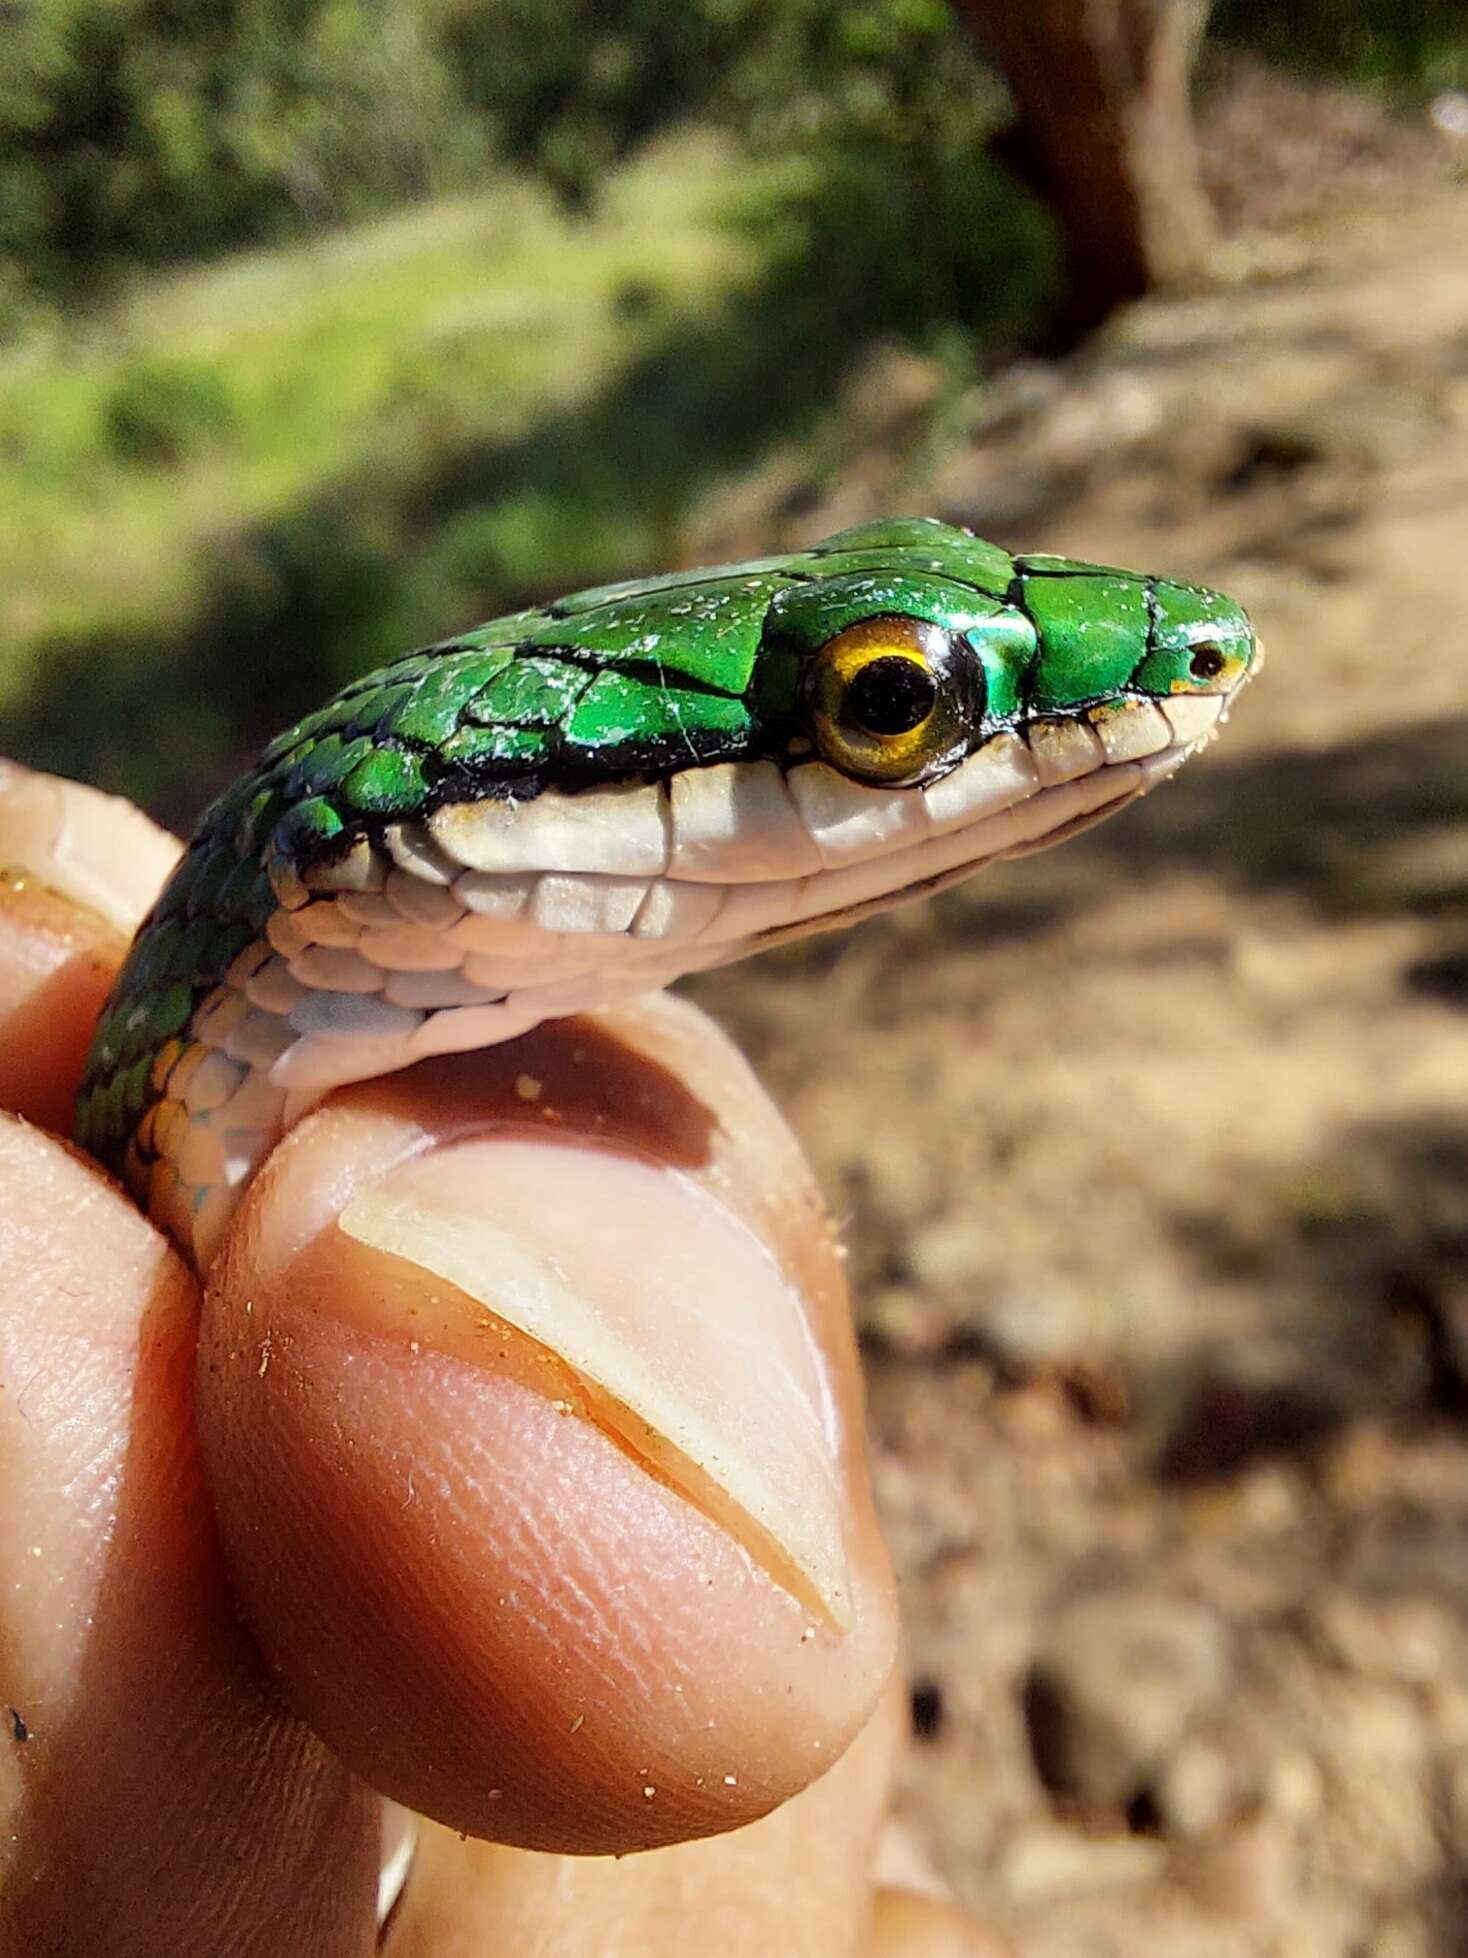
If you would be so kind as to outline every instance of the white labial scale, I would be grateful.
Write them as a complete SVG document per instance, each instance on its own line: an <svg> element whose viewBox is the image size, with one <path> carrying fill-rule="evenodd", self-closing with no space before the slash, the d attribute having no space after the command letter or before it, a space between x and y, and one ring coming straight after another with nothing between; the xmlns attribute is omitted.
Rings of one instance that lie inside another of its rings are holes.
<svg viewBox="0 0 1468 1958"><path fill-rule="evenodd" d="M1092 710L1090 718L1110 764L1140 760L1167 749L1172 743L1172 729L1159 707L1149 700L1126 699Z"/></svg>
<svg viewBox="0 0 1468 1958"><path fill-rule="evenodd" d="M462 867L459 862L445 853L423 825L414 823L388 825L384 838L391 859L399 867L423 881L447 886L453 884Z"/></svg>
<svg viewBox="0 0 1468 1958"><path fill-rule="evenodd" d="M453 886L454 894L469 913L486 920L507 922L521 915L527 906L538 882L537 873L498 874L465 870L456 878Z"/></svg>
<svg viewBox="0 0 1468 1958"><path fill-rule="evenodd" d="M497 952L507 947L539 945L546 936L522 914L504 917L483 917L471 912L457 925L443 935L444 944L450 948L450 956L459 958L479 952Z"/></svg>
<svg viewBox="0 0 1468 1958"><path fill-rule="evenodd" d="M1172 772L1187 752L1167 719L1170 746L1140 762L1100 765L1102 735L1087 729L1040 739L1033 757L1006 744L982 769L969 764L929 791L859 791L804 770L806 785L789 792L809 848L834 853L867 847L872 854L799 876L728 884L606 872L456 871L453 881L430 884L427 904L404 896L410 873L389 872L381 892L344 893L335 900L356 946L324 943L308 913L329 908L320 896L303 912L272 918L265 945L246 949L230 968L233 983L204 1004L195 1031L211 1052L195 1073L197 1107L178 1169L201 1207L200 1243L223 1215L210 1178L238 1181L255 1167L288 1122L336 1087L399 1069L430 1055L459 1052L510 1039L542 1021L660 986L680 974L742 955L753 941L801 935L845 913L887 908L910 887L950 881L993 856L1027 851ZM1205 709L1180 717L1187 733L1201 739L1213 725ZM1071 770L1063 781L1041 788L1044 775ZM386 884L400 876L394 903ZM383 904L400 923L383 922Z"/></svg>
<svg viewBox="0 0 1468 1958"><path fill-rule="evenodd" d="M1040 853L1062 840L1068 840L1107 819L1143 792L1144 782L1140 771L1147 764L1120 764L1107 772L1109 777L1117 776L1123 768L1128 772L1124 786L1108 800L1078 814L1063 825L1027 839L1023 839L997 852L990 861L1015 861Z"/></svg>
<svg viewBox="0 0 1468 1958"><path fill-rule="evenodd" d="M358 836L344 856L317 866L307 872L303 880L307 889L313 892L342 893L366 893L380 890L386 873L386 867L381 857L372 847L367 836Z"/></svg>
<svg viewBox="0 0 1468 1958"><path fill-rule="evenodd" d="M1078 815L1065 825L1053 828L1033 841L1015 845L1002 853L1006 860L1020 858L1036 853L1064 837L1070 837L1103 820L1123 804L1150 790L1176 773L1192 751L1187 746L1173 745L1166 750L1132 763L1112 765L1105 772L1105 780L1123 783L1122 791L1111 800Z"/></svg>
<svg viewBox="0 0 1468 1958"><path fill-rule="evenodd" d="M1148 790L1176 774L1188 757L1191 751L1188 747L1174 746L1164 752L1147 758L1133 765L1137 769L1142 788Z"/></svg>
<svg viewBox="0 0 1468 1958"><path fill-rule="evenodd" d="M838 866L914 840L928 833L932 822L923 796L914 789L881 788L851 781L821 761L794 767L789 778L790 791L815 850L816 862L799 867L807 873Z"/></svg>
<svg viewBox="0 0 1468 1958"><path fill-rule="evenodd" d="M651 883L632 923L632 938L639 940L678 940L682 938L701 938L714 921L726 895L723 883L673 883L669 877L660 877L656 883Z"/></svg>
<svg viewBox="0 0 1468 1958"><path fill-rule="evenodd" d="M1011 809L1037 793L1041 785L1035 762L1023 740L1009 732L999 734L949 774L920 791L935 835L948 834L991 815Z"/></svg>
<svg viewBox="0 0 1468 1958"><path fill-rule="evenodd" d="M730 887L707 936L712 941L728 943L789 925L802 915L807 888L836 873L822 872L815 878L784 880L776 883Z"/></svg>
<svg viewBox="0 0 1468 1958"><path fill-rule="evenodd" d="M1133 765L1118 765L1034 795L961 828L928 839L906 850L827 873L808 887L804 917L815 918L870 904L891 892L893 896L966 865L978 866L1012 849L1048 835L1141 785L1140 771Z"/></svg>
<svg viewBox="0 0 1468 1958"><path fill-rule="evenodd" d="M467 869L485 871L559 870L573 864L580 870L631 876L662 875L667 867L670 848L668 793L658 786L616 785L575 794L546 791L528 802L489 800L444 806L427 819L431 836L444 852Z"/></svg>
<svg viewBox="0 0 1468 1958"><path fill-rule="evenodd" d="M652 883L632 925L632 938L641 941L692 941L701 938L712 926L727 896L725 886L682 883L663 878Z"/></svg>
<svg viewBox="0 0 1468 1958"><path fill-rule="evenodd" d="M672 842L667 874L675 879L703 883L743 883L802 875L819 869L822 859L783 774L772 762L744 762L684 770L670 783Z"/></svg>
<svg viewBox="0 0 1468 1958"><path fill-rule="evenodd" d="M1204 740L1219 724L1225 702L1222 695L1178 694L1161 701L1159 705L1172 730L1174 739L1180 743L1190 745Z"/></svg>
<svg viewBox="0 0 1468 1958"><path fill-rule="evenodd" d="M1095 731L1079 719L1035 720L1026 730L1027 741L1040 783L1046 787L1054 786L1090 773L1105 763L1106 753Z"/></svg>

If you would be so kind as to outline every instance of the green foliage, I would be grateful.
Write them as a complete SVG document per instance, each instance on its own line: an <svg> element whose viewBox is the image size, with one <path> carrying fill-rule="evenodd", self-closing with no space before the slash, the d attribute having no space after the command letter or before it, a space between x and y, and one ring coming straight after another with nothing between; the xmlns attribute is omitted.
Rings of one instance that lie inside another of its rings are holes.
<svg viewBox="0 0 1468 1958"><path fill-rule="evenodd" d="M478 179L491 156L529 166L575 209L588 209L615 163L671 123L696 117L727 129L754 157L788 164L787 195L744 209L786 253L809 250L815 277L836 276L875 330L980 313L1000 255L979 227L995 217L1007 247L1037 232L981 159L1001 102L943 0L627 0L611 9L601 0L209 0L39 0L16 11L0 81L0 320L25 295L71 297L134 266L194 259L344 221Z"/></svg>
<svg viewBox="0 0 1468 1958"><path fill-rule="evenodd" d="M575 206L586 206L611 165L670 121L696 114L725 128L757 159L777 160L782 168L737 215L790 272L785 298L816 314L874 331L924 331L947 319L969 320L994 337L1033 317L1055 268L1045 222L985 156L987 141L1004 113L1003 99L943 0L627 0L614 10L595 0L500 0L465 7L446 32L466 94L498 133L502 154L532 166Z"/></svg>
<svg viewBox="0 0 1468 1958"><path fill-rule="evenodd" d="M434 44L432 8L417 0L78 0L36 0L7 10L5 63L0 68L0 259L9 263L11 290L65 294L128 266L202 256L349 217L421 194L447 178L460 180L483 160L486 145Z"/></svg>
<svg viewBox="0 0 1468 1958"><path fill-rule="evenodd" d="M125 369L107 396L102 413L108 449L121 461L155 466L177 464L212 447L228 437L235 425L234 403L227 380L212 364L180 359L146 359Z"/></svg>
<svg viewBox="0 0 1468 1958"><path fill-rule="evenodd" d="M709 104L763 9L749 0L623 0L613 9L597 0L462 0L443 19L444 46L468 102L494 131L502 158L531 166L576 209L589 206L604 175L638 143L675 119L698 113Z"/></svg>
<svg viewBox="0 0 1468 1958"><path fill-rule="evenodd" d="M1462 0L1294 0L1286 7L1273 0L1218 0L1212 23L1219 39L1250 48L1269 59L1419 96L1446 88L1468 86L1468 20Z"/></svg>

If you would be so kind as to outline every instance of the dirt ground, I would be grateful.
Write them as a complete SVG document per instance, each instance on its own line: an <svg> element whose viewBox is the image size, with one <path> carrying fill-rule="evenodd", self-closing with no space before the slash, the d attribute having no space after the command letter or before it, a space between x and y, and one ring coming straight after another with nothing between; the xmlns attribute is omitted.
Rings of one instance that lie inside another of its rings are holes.
<svg viewBox="0 0 1468 1958"><path fill-rule="evenodd" d="M852 394L853 425L870 429L836 493L778 479L779 528L800 539L886 509L926 510L1008 542L1167 571L1227 588L1251 607L1270 655L1220 743L1150 801L1067 848L995 871L940 901L709 978L697 994L738 1036L806 1142L846 1228L869 1365L877 1486L905 1591L916 1737L902 1808L955 1890L1025 1958L1455 1958L1468 1952L1468 570L1468 189L1414 151L1404 172L1371 156L1372 198L1326 215L1258 247L1268 277L1140 310L1064 369L1028 365L944 412L919 472L898 469L884 424L929 411L937 380L907 356L879 363ZM734 486L709 523L737 548L741 508L771 491ZM1238 201L1268 199L1269 157L1257 155Z"/></svg>

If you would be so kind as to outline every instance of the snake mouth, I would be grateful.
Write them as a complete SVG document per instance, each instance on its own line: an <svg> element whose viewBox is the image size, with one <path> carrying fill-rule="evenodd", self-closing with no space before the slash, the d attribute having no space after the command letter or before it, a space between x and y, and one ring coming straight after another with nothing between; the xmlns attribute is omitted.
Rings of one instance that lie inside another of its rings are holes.
<svg viewBox="0 0 1468 1958"><path fill-rule="evenodd" d="M1172 738L1151 753L1128 756L1126 718L1144 704L1125 701L1092 715L1089 722L1051 723L1051 730L1069 738L1077 726L1097 726L1107 712L1122 723L1119 740L1114 727L1102 735L1103 753L1094 765L939 838L921 840L909 848L871 859L864 869L873 878L885 868L892 880L886 887L757 934L752 941L761 950L813 932L841 927L950 888L991 863L1028 857L1086 832L1177 773L1190 757L1212 742L1228 715L1234 693L1185 696L1157 704ZM1042 730L1033 725L1027 732L1029 746L1044 768Z"/></svg>
<svg viewBox="0 0 1468 1958"><path fill-rule="evenodd" d="M840 928L952 888L989 864L1033 855L1095 827L1175 773L1198 744L1179 744L1145 761L1107 764L1078 781L1042 789L1027 801L941 841L962 848L957 861L937 862L938 848L919 846L886 861L898 879L870 896L756 933L727 949L727 959L771 948L820 932ZM898 860L911 858L910 874L902 875Z"/></svg>

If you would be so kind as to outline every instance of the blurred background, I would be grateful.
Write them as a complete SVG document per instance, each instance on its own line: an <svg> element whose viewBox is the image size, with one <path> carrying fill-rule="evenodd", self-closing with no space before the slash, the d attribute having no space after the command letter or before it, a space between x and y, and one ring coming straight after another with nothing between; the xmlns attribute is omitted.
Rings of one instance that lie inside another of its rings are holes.
<svg viewBox="0 0 1468 1958"><path fill-rule="evenodd" d="M183 825L256 744L354 673L468 622L604 579L786 547L881 513L932 513L1000 540L1203 579L1251 606L1272 654L1220 748L1115 826L924 906L699 982L795 1120L848 1234L871 1384L878 1492L905 1587L916 1736L903 1813L957 1892L1026 1958L1461 1958L1468 1949L1468 356L1468 19L1460 0L955 0L24 0L0 7L0 748L130 794Z"/></svg>

